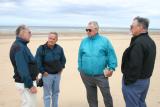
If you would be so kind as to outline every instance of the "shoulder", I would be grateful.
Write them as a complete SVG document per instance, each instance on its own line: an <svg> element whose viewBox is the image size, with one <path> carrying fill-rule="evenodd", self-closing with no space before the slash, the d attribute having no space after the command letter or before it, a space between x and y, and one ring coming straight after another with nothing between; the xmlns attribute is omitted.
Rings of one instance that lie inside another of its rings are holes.
<svg viewBox="0 0 160 107"><path fill-rule="evenodd" d="M103 40L108 41L109 40L107 36L102 35L98 36Z"/></svg>
<svg viewBox="0 0 160 107"><path fill-rule="evenodd" d="M106 44L110 43L110 41L107 36L99 35L100 40L105 44Z"/></svg>
<svg viewBox="0 0 160 107"><path fill-rule="evenodd" d="M45 50L45 44L41 44L43 45L39 45L38 49L37 47L37 52L41 52L40 53L44 50Z"/></svg>
<svg viewBox="0 0 160 107"><path fill-rule="evenodd" d="M40 49L44 48L44 45L39 45L37 49L38 50L42 50Z"/></svg>
<svg viewBox="0 0 160 107"><path fill-rule="evenodd" d="M12 50L13 49L18 52L19 51L24 51L26 48L26 46L19 42L14 42L12 46Z"/></svg>
<svg viewBox="0 0 160 107"><path fill-rule="evenodd" d="M141 46L145 45L148 41L149 40L150 41L148 36L142 36L138 37L135 41L135 44Z"/></svg>
<svg viewBox="0 0 160 107"><path fill-rule="evenodd" d="M145 37L143 36L138 37L133 43L132 43L130 47L132 47L129 49L135 50L135 53L137 50L141 50L145 49L146 45L145 41Z"/></svg>
<svg viewBox="0 0 160 107"><path fill-rule="evenodd" d="M11 51L17 52L23 49L22 48L22 47L19 43L15 42L14 42L11 47Z"/></svg>
<svg viewBox="0 0 160 107"><path fill-rule="evenodd" d="M88 36L84 37L81 41L81 45L88 42L89 40Z"/></svg>
<svg viewBox="0 0 160 107"><path fill-rule="evenodd" d="M142 36L144 37L139 37L136 42L136 44L141 46L146 49L147 48L153 47L152 48L156 47L154 40L149 36Z"/></svg>
<svg viewBox="0 0 160 107"><path fill-rule="evenodd" d="M82 39L81 43L82 42L88 41L89 37L88 39L88 36L86 36Z"/></svg>
<svg viewBox="0 0 160 107"><path fill-rule="evenodd" d="M63 50L63 47L58 44L55 44L56 48L62 50Z"/></svg>

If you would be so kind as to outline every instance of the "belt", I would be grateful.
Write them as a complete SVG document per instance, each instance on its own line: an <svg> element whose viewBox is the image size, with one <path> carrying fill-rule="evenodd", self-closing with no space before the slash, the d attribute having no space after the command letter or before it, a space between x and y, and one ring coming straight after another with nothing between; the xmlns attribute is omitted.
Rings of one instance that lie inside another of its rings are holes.
<svg viewBox="0 0 160 107"><path fill-rule="evenodd" d="M80 71L81 74L87 76L91 77L95 77L104 76L104 74L88 74L81 72Z"/></svg>

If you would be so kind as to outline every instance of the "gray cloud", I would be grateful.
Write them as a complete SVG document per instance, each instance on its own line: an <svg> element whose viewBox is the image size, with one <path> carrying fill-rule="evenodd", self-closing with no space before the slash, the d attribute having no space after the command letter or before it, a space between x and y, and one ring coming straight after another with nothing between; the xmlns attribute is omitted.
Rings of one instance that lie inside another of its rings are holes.
<svg viewBox="0 0 160 107"><path fill-rule="evenodd" d="M90 20L96 20L100 22L102 26L128 26L130 23L133 17L138 16L142 16L150 18L150 20L154 20L152 25L154 27L160 27L156 25L159 23L160 15L159 11L160 9L158 3L156 2L160 2L157 0L151 4L151 1L147 0L140 0L142 1L135 0L135 2L131 1L125 1L124 3L120 0L100 0L98 3L96 0L88 1L83 0L78 1L66 0L26 0L25 1L19 0L1 0L0 3L1 7L0 8L0 20L1 20L0 24L8 24L22 23L24 21L32 25L36 24L45 25L43 24L54 25L66 25L64 24L76 25L80 26L86 23ZM16 21L13 23L12 20Z"/></svg>

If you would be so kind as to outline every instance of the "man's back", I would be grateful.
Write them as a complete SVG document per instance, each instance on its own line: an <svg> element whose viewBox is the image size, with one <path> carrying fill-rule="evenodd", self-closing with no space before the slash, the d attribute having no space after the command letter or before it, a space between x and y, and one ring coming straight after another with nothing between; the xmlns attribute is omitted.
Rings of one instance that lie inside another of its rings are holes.
<svg viewBox="0 0 160 107"><path fill-rule="evenodd" d="M16 58L17 57L19 56L15 55L19 52L24 50L24 48L23 44L20 42L21 41L16 39L12 45L10 51L10 59L12 63L14 69L14 73L15 73L13 77L14 78L16 82L23 82L21 79L21 78L18 72ZM22 64L21 66L23 66Z"/></svg>
<svg viewBox="0 0 160 107"><path fill-rule="evenodd" d="M140 41L144 50L144 56L143 63L143 67L141 71L142 71L141 73L141 77L139 77L143 79L144 78L149 78L152 74L154 66L156 54L156 47L155 43L147 33L146 35L142 36L139 38L139 43Z"/></svg>

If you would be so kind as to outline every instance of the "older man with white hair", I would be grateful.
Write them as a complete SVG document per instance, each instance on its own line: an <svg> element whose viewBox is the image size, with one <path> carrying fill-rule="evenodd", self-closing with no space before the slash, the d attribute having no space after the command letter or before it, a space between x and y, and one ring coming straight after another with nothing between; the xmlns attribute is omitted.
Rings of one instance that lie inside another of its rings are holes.
<svg viewBox="0 0 160 107"><path fill-rule="evenodd" d="M110 90L109 86L108 77L111 77L113 72L114 72L116 67L117 67L117 60L115 52L109 40L98 33L99 29L98 23L96 21L93 21L89 22L87 27L86 30L88 36L82 40L79 50L78 61L78 69L80 72L81 77L84 84L86 88L87 94L87 98L89 105L89 107L98 107L97 92L97 87L99 87L104 99L105 107L113 107L113 103L111 93L110 95Z"/></svg>

